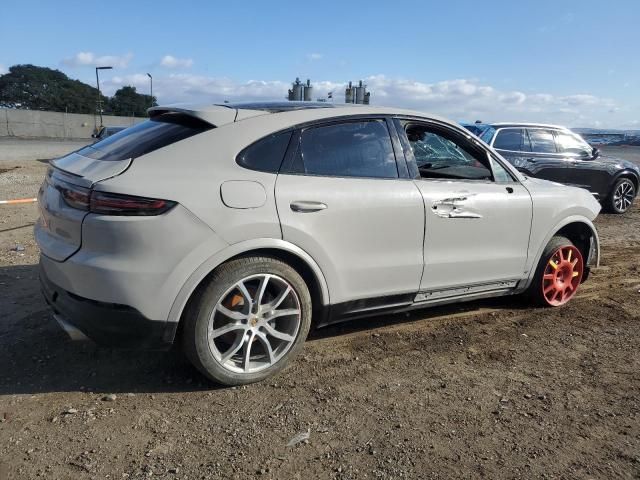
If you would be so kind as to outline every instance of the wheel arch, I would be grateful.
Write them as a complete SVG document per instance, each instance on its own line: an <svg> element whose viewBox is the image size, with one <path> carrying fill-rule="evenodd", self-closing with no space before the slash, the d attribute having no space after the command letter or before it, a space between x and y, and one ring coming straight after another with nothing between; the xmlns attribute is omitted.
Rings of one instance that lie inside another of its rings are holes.
<svg viewBox="0 0 640 480"><path fill-rule="evenodd" d="M293 267L302 277L308 285L315 311L324 311L330 302L328 286L324 274L313 258L305 251L293 244L279 239L259 239L234 244L210 257L202 263L183 285L174 301L167 320L167 327L165 333L165 340L172 344L184 313L188 308L190 303L197 295L199 289L219 266L233 259L250 256L267 256L279 259Z"/></svg>
<svg viewBox="0 0 640 480"><path fill-rule="evenodd" d="M611 184L610 191L619 179L624 178L629 178L634 184L636 195L638 195L638 191L640 187L640 178L637 173L630 169L625 169L617 174L614 178Z"/></svg>
<svg viewBox="0 0 640 480"><path fill-rule="evenodd" d="M600 244L599 237L594 225L588 218L580 216L571 216L564 219L552 228L539 247L527 281L523 288L528 287L535 276L535 272L542 256L546 246L553 237L557 235L561 235L566 237L573 242L583 255L585 266L589 265L596 268L600 265Z"/></svg>

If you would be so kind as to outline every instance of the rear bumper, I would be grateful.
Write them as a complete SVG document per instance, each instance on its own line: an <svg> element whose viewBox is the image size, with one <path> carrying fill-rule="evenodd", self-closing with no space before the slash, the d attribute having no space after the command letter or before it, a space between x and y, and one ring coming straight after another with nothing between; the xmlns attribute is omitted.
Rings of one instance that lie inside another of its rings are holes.
<svg viewBox="0 0 640 480"><path fill-rule="evenodd" d="M134 308L126 305L101 302L81 297L65 290L52 282L40 264L40 281L43 294L47 302L52 308L59 323L72 338L77 339L81 337L80 333L99 344L112 347L143 349L166 349L172 344L164 338L173 338L173 335L165 336L166 330L175 328L175 324L169 324L166 320L156 321L147 318Z"/></svg>

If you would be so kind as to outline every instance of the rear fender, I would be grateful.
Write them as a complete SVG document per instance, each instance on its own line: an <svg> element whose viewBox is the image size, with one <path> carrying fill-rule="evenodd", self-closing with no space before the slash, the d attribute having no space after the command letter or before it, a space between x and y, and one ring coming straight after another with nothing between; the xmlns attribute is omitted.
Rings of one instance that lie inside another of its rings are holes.
<svg viewBox="0 0 640 480"><path fill-rule="evenodd" d="M167 341L172 341L182 314L189 300L196 289L205 278L217 267L226 261L239 255L248 254L255 250L270 249L280 250L294 255L306 263L315 276L319 285L323 305L329 305L329 291L325 277L315 260L306 252L295 245L280 239L263 238L245 241L234 244L214 254L201 264L183 285L174 301L168 317L168 324L173 324L175 328L167 328L165 335Z"/></svg>

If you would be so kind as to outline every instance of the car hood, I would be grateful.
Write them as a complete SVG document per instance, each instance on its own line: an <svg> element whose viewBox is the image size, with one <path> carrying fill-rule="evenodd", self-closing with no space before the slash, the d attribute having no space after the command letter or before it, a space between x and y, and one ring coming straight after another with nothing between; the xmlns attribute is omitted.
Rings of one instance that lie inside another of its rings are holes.
<svg viewBox="0 0 640 480"><path fill-rule="evenodd" d="M596 160L603 163L610 165L615 168L620 169L629 169L634 171L640 174L640 166L637 164L628 160L613 156L600 154Z"/></svg>
<svg viewBox="0 0 640 480"><path fill-rule="evenodd" d="M578 210L591 221L596 218L601 209L601 205L589 191L585 189L577 187L569 186L563 184L537 178L527 177L521 184L527 189L531 195L534 205L540 203L551 203L555 204L555 210Z"/></svg>

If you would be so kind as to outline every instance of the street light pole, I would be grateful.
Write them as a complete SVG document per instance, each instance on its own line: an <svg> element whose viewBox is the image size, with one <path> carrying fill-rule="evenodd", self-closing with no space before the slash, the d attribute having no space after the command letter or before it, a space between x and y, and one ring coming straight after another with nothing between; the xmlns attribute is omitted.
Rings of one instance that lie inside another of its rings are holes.
<svg viewBox="0 0 640 480"><path fill-rule="evenodd" d="M103 125L102 106L101 92L100 91L99 76L98 71L101 70L106 70L114 68L111 66L103 66L101 67L95 67L96 73L96 77L98 93L97 106L98 109L100 114L100 127L104 126ZM97 126L96 129L97 131Z"/></svg>
<svg viewBox="0 0 640 480"><path fill-rule="evenodd" d="M153 107L153 78L151 74L149 73L147 73L147 75L150 79L150 97L151 107Z"/></svg>

